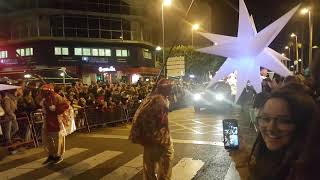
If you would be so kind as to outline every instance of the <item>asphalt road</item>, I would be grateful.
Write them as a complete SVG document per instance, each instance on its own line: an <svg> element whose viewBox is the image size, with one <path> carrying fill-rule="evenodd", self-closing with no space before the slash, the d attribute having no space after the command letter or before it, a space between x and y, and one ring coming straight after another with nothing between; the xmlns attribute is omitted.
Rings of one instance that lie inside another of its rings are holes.
<svg viewBox="0 0 320 180"><path fill-rule="evenodd" d="M91 180L96 179L128 179L137 180L142 179L142 156L143 148L139 145L133 144L127 140L130 128L130 125L123 124L112 127L107 127L94 129L91 133L83 133L77 132L67 137L66 142L66 153L63 162L57 165L44 166L40 163L45 159L45 154L41 148L34 149L23 151L11 156L0 162L0 180L5 179L19 179L23 180L30 179L87 179ZM224 180L239 179L238 175L233 166L227 152L223 149L222 124L222 120L230 118L238 119L243 133L251 132L252 131L248 126L248 121L244 118L239 109L235 109L229 112L223 113L205 111L199 114L194 114L192 107L174 111L169 114L170 128L174 142L175 155L174 157L173 180L186 180L190 179L205 180Z"/></svg>

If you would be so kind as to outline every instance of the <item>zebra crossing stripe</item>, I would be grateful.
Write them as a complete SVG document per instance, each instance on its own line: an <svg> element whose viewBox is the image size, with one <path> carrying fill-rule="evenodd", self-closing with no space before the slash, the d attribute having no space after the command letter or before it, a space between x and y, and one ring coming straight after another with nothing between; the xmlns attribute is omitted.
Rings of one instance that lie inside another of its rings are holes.
<svg viewBox="0 0 320 180"><path fill-rule="evenodd" d="M40 168L46 166L46 165L41 164L48 158L46 157L31 162L5 171L1 172L0 173L0 177L4 179L11 179L15 177L20 176L24 174L28 173L32 171ZM65 152L64 157L64 158L68 158L77 154L79 154L87 150L88 149L78 148L73 148Z"/></svg>
<svg viewBox="0 0 320 180"><path fill-rule="evenodd" d="M172 172L172 180L190 180L196 175L198 170L204 165L204 162L200 160L194 160L191 158L182 158L178 163L178 164L173 167Z"/></svg>
<svg viewBox="0 0 320 180"><path fill-rule="evenodd" d="M103 163L104 162L117 156L123 152L115 151L105 151L103 152L98 154L82 161L76 164L61 170L57 172L55 172L45 177L41 178L43 180L54 180L58 179L60 180L65 179L69 179L86 171L93 168L98 165Z"/></svg>
<svg viewBox="0 0 320 180"><path fill-rule="evenodd" d="M105 176L100 179L103 180L111 180L116 179L127 180L131 178L140 172L143 168L143 155L140 155L138 156L122 166Z"/></svg>
<svg viewBox="0 0 320 180"><path fill-rule="evenodd" d="M14 161L26 158L26 157L30 157L36 154L41 153L43 152L43 148L36 148L38 149L26 150L28 151L23 151L23 154L18 153L14 155L11 155L6 157L0 161L0 165L8 163L12 163L10 162Z"/></svg>

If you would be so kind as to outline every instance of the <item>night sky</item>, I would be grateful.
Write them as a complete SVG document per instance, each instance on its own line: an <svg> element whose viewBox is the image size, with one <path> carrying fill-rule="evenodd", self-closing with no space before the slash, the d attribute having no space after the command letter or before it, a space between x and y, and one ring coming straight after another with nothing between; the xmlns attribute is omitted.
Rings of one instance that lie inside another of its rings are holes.
<svg viewBox="0 0 320 180"><path fill-rule="evenodd" d="M249 13L253 15L258 32L271 23L276 20L287 12L292 8L302 2L298 0L245 0ZM214 13L214 17L213 21L215 22L212 28L213 32L221 34L231 35L235 36L237 32L238 20L238 13L231 7L238 8L238 0L211 0L212 5ZM303 39L304 43L308 43L308 20L307 16L301 16L298 12L290 21L287 26L283 29L279 35L271 45L274 48L280 52L285 45L291 40L289 36L292 32L297 33L300 43ZM319 44L318 24L316 23L314 26L314 35L315 37L314 44ZM319 15L316 15L317 19ZM316 7L319 9L319 6ZM318 19L314 20L318 21Z"/></svg>

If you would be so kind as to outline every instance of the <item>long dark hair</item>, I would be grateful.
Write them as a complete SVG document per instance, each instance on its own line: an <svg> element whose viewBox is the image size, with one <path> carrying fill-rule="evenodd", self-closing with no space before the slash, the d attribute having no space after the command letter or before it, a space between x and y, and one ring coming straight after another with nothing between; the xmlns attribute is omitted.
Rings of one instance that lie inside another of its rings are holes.
<svg viewBox="0 0 320 180"><path fill-rule="evenodd" d="M269 161L273 161L273 170L265 170L266 174L274 179L284 179L287 177L292 166L297 159L302 150L301 149L301 145L305 140L309 125L316 110L316 105L312 97L308 93L307 89L304 85L300 84L288 84L288 85L277 90L272 92L263 104L262 109L267 101L273 98L277 98L282 99L288 103L288 109L292 119L296 126L292 139L287 147L280 151L282 154L275 159L269 159ZM267 154L271 154L275 153L268 150L264 141L262 137L261 133L259 133L251 152L249 161L249 165L254 172L254 166L250 163L254 157L258 161L255 163L259 163L258 160L261 159L268 161L263 157Z"/></svg>

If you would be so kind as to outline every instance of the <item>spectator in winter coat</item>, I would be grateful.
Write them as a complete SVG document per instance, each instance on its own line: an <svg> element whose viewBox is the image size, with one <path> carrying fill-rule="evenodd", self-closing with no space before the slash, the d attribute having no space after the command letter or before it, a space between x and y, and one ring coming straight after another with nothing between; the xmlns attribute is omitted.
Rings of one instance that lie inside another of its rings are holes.
<svg viewBox="0 0 320 180"><path fill-rule="evenodd" d="M2 100L2 106L5 112L4 119L5 123L2 123L3 132L5 140L8 145L12 143L12 137L18 132L19 128L18 122L17 121L15 112L17 109L17 99L14 94L15 94L16 90L9 90L4 92L4 96Z"/></svg>

